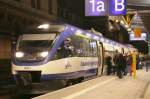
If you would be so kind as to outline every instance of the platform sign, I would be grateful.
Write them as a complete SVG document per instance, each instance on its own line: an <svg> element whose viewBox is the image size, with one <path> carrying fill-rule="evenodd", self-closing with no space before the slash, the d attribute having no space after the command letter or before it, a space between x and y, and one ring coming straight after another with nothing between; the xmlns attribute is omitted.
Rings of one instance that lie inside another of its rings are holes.
<svg viewBox="0 0 150 99"><path fill-rule="evenodd" d="M126 0L85 0L85 16L104 16L108 14L109 11L109 15L117 16L118 15L125 15L126 13Z"/></svg>
<svg viewBox="0 0 150 99"><path fill-rule="evenodd" d="M126 9L127 1L125 0L109 0L109 15L113 16L122 15L126 15Z"/></svg>
<svg viewBox="0 0 150 99"><path fill-rule="evenodd" d="M107 4L108 4L107 0L85 0L85 16L103 16L107 15Z"/></svg>
<svg viewBox="0 0 150 99"><path fill-rule="evenodd" d="M136 38L141 38L141 31L142 33L141 27L137 26L139 27L135 27L134 30L134 34Z"/></svg>
<svg viewBox="0 0 150 99"><path fill-rule="evenodd" d="M147 35L147 33L141 33L141 37L139 38L135 37L134 33L129 33L130 37L129 35L129 40L134 41L146 41Z"/></svg>

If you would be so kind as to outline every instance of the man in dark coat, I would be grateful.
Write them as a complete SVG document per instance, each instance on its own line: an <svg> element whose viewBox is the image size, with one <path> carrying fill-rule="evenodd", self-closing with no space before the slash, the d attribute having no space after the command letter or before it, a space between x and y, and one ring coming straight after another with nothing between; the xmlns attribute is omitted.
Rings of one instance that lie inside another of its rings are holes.
<svg viewBox="0 0 150 99"><path fill-rule="evenodd" d="M111 56L108 55L106 58L107 70L107 75L110 75L111 73L112 65L112 61L111 63L112 59Z"/></svg>
<svg viewBox="0 0 150 99"><path fill-rule="evenodd" d="M113 59L115 66L116 64L117 72L117 76L120 78L122 78L122 72L124 68L124 60L125 62L123 54L118 52L118 51L117 49Z"/></svg>
<svg viewBox="0 0 150 99"><path fill-rule="evenodd" d="M71 39L70 38L66 38L62 44L60 48L58 48L58 50L60 54L61 58L65 58L70 57L74 54L73 53L74 48L71 43Z"/></svg>

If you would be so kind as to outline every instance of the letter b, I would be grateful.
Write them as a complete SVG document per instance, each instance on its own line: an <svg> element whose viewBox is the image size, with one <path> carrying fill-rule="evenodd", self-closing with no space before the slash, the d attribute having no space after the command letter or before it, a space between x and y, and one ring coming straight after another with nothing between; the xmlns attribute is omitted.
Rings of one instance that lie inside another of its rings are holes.
<svg viewBox="0 0 150 99"><path fill-rule="evenodd" d="M123 11L125 8L125 0L115 0L115 11ZM119 3L119 1L120 1L120 2Z"/></svg>

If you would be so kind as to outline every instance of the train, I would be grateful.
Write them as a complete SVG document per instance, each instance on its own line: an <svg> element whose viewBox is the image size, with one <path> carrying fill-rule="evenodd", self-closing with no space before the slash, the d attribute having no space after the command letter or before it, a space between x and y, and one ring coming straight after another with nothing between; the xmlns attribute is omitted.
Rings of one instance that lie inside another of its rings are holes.
<svg viewBox="0 0 150 99"><path fill-rule="evenodd" d="M19 37L13 51L12 58L12 71L13 77L16 82L17 85L20 86L25 89L26 87L29 91L33 89L34 84L39 87L41 83L42 88L46 87L50 87L54 85L48 86L51 82L56 81L53 83L60 82L64 86L68 86L77 83L81 82L85 79L87 78L101 76L106 74L106 69L105 56L110 55L113 57L116 49L120 52L129 53L127 52L135 50L135 48L130 46L127 46L109 39L104 37L101 34L94 31L89 31L67 24L44 24L46 25L41 25L37 27L33 30L30 29L22 33ZM31 86L32 87L27 87L27 86Z"/></svg>

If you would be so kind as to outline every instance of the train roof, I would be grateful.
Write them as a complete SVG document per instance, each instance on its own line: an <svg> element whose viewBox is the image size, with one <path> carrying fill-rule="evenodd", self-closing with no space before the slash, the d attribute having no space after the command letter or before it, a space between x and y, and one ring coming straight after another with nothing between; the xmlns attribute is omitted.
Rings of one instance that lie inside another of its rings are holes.
<svg viewBox="0 0 150 99"><path fill-rule="evenodd" d="M83 35L87 37L88 38L90 38L101 41L101 42L113 45L123 47L121 48L130 47L128 46L127 46L123 44L117 42L109 39L100 34L100 35L96 33L98 32L95 33L91 31L87 30L89 31L81 29L74 26L73 26L66 24L66 29L69 29L75 32L76 32L77 35Z"/></svg>
<svg viewBox="0 0 150 99"><path fill-rule="evenodd" d="M41 31L43 33L49 33L54 32L58 33L57 32L59 33L65 31L74 31L72 32L76 33L76 35L84 36L84 37L93 39L98 40L104 43L109 44L116 46L118 46L124 48L131 48L131 46L127 46L123 44L117 42L109 39L105 37L104 38L102 34L97 32L98 31L93 30L93 29L89 31L90 30L86 31L88 30L84 30L75 26L69 25L70 24L58 23L52 23L50 24L41 24L43 25L29 27L25 29L24 30L22 34L32 34L30 33L35 34L33 33L37 34L39 33L40 35Z"/></svg>

